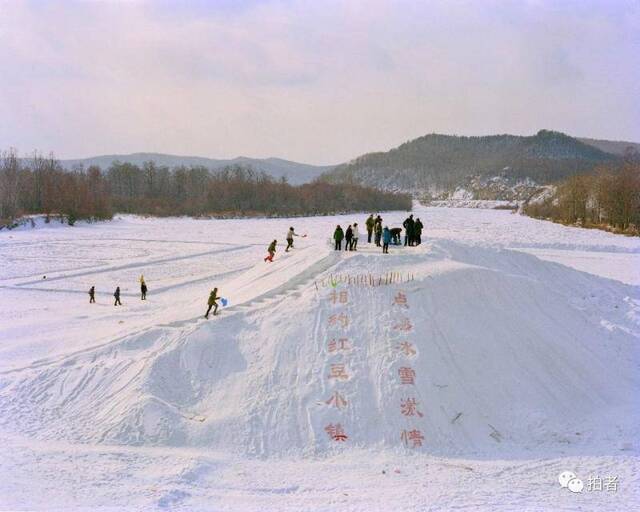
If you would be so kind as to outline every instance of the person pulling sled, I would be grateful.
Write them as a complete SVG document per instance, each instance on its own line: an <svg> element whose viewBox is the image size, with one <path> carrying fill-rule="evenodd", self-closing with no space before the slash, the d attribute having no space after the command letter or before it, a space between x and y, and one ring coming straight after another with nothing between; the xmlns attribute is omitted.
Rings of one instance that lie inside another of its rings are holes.
<svg viewBox="0 0 640 512"><path fill-rule="evenodd" d="M208 301L208 308L205 314L205 318L208 319L211 309L214 308L213 315L215 316L217 315L218 305L217 301L220 297L216 294L218 289L216 286L210 293L210 295Z"/></svg>
<svg viewBox="0 0 640 512"><path fill-rule="evenodd" d="M304 238L307 234L301 235L295 233L294 228L290 227L286 237L287 242L287 246L285 250L286 253L290 250L288 249L293 249L293 237L296 236L296 237L300 236Z"/></svg>

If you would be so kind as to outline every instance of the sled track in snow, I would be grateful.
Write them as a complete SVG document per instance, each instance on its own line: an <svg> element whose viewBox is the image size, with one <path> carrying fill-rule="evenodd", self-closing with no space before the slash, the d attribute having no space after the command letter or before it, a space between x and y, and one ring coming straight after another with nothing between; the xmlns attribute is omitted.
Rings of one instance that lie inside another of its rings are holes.
<svg viewBox="0 0 640 512"><path fill-rule="evenodd" d="M174 257L162 258L141 262L137 262L114 266L106 268L100 268L90 271L88 270L47 278L47 281L56 281L91 275L106 273L115 271L149 267L160 264L177 262L206 256L233 252L243 250L248 246L236 246L230 248L200 252L198 253ZM19 287L42 283L42 279L27 281L13 284L13 287ZM12 280L16 278L10 278L3 281Z"/></svg>

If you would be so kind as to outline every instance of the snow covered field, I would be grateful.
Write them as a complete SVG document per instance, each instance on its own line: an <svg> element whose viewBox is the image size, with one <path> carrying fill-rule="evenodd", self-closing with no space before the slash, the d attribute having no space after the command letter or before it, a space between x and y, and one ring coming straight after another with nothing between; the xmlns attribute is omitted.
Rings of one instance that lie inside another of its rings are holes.
<svg viewBox="0 0 640 512"><path fill-rule="evenodd" d="M426 228L419 248L394 248L384 256L361 235L358 253L334 253L328 241L336 224L359 223L363 232L366 215L287 219L200 220L123 217L107 223L0 232L0 510L602 510L631 510L640 506L640 404L640 240L533 220L506 211L415 207ZM274 264L263 263L266 246L275 237L281 243L290 224L309 237L295 239L295 251L285 255L280 246ZM208 293L214 285L231 303L215 319L203 320ZM559 487L557 475L571 469L586 483L582 494ZM400 226L406 212L382 215L389 226ZM140 273L150 286L147 302L138 299ZM119 284L124 306L114 309L111 295ZM88 305L88 288L95 284L98 304ZM598 477L609 482L609 488L593 489ZM391 274L402 282L384 284Z"/></svg>

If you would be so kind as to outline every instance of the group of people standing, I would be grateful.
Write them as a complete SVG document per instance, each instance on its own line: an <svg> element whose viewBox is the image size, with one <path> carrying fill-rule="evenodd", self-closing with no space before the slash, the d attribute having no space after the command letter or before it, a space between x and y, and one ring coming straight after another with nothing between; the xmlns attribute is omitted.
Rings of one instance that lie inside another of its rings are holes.
<svg viewBox="0 0 640 512"><path fill-rule="evenodd" d="M335 250L342 250L342 241L345 241L344 251L357 251L357 247L359 236L359 231L358 224L354 223L353 225L349 225L345 231L343 231L340 225L337 226L333 237L335 244Z"/></svg>
<svg viewBox="0 0 640 512"><path fill-rule="evenodd" d="M416 246L421 244L421 239L422 231L424 226L419 218L413 220L413 213L403 222L403 226L405 229L405 235L404 246Z"/></svg>
<svg viewBox="0 0 640 512"><path fill-rule="evenodd" d="M140 280L141 300L146 300L146 296L148 289L143 275L141 275ZM118 285L115 290L113 295L114 299L114 306L122 305L120 298L121 293ZM96 303L95 296L95 286L91 286L88 293L90 297L89 303Z"/></svg>
<svg viewBox="0 0 640 512"><path fill-rule="evenodd" d="M399 246L401 242L400 236L402 228L390 228L387 226L383 226L383 220L380 215L374 216L372 213L367 219L365 223L367 231L367 242L371 243L373 238L375 245L382 248L384 253L388 253L389 246L392 242ZM338 224L333 235L333 239L335 243L334 250L342 250L342 241L345 240L346 244L344 250L352 251L357 249L358 235L358 224L354 222L353 226L349 225L345 233ZM412 213L403 223L405 233L404 246L416 246L421 244L421 238L423 225L419 218L414 220Z"/></svg>

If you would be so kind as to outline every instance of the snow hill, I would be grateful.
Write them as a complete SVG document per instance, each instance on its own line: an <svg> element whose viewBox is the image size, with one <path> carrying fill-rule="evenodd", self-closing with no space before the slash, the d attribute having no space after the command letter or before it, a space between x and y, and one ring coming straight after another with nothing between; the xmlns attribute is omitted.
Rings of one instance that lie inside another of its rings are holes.
<svg viewBox="0 0 640 512"><path fill-rule="evenodd" d="M333 252L327 235L338 219L315 219L309 239L296 239L297 248L289 254L279 252L273 265L261 262L262 246L252 249L254 263L231 271L220 290L231 302L216 319L202 319L202 296L188 307L117 336L71 350L50 349L47 356L30 359L17 349L8 350L0 377L0 429L7 434L91 444L206 448L248 456L325 455L354 448L485 458L541 457L559 453L599 455L637 448L640 413L634 401L640 391L639 357L640 309L636 286L584 272L499 244L500 227L488 244L473 242L474 230L462 241L453 228L441 237L433 220L425 244L417 248L392 247L390 256L363 242L358 253ZM44 288L38 277L3 278L3 285L17 293ZM579 249L584 231L548 224L557 234L556 251L566 246L568 233L578 233L572 241ZM68 271L48 276L46 289L53 291L69 278ZM619 241L611 235L597 232L603 252ZM508 212L478 212L511 222ZM430 219L444 214L421 208L417 214ZM639 250L635 241L622 240L634 254ZM400 223L403 213L389 214L392 224ZM543 224L531 219L517 219L529 227ZM233 259L234 247L216 258ZM288 221L276 221L281 232ZM224 224L237 234L237 224Z"/></svg>

